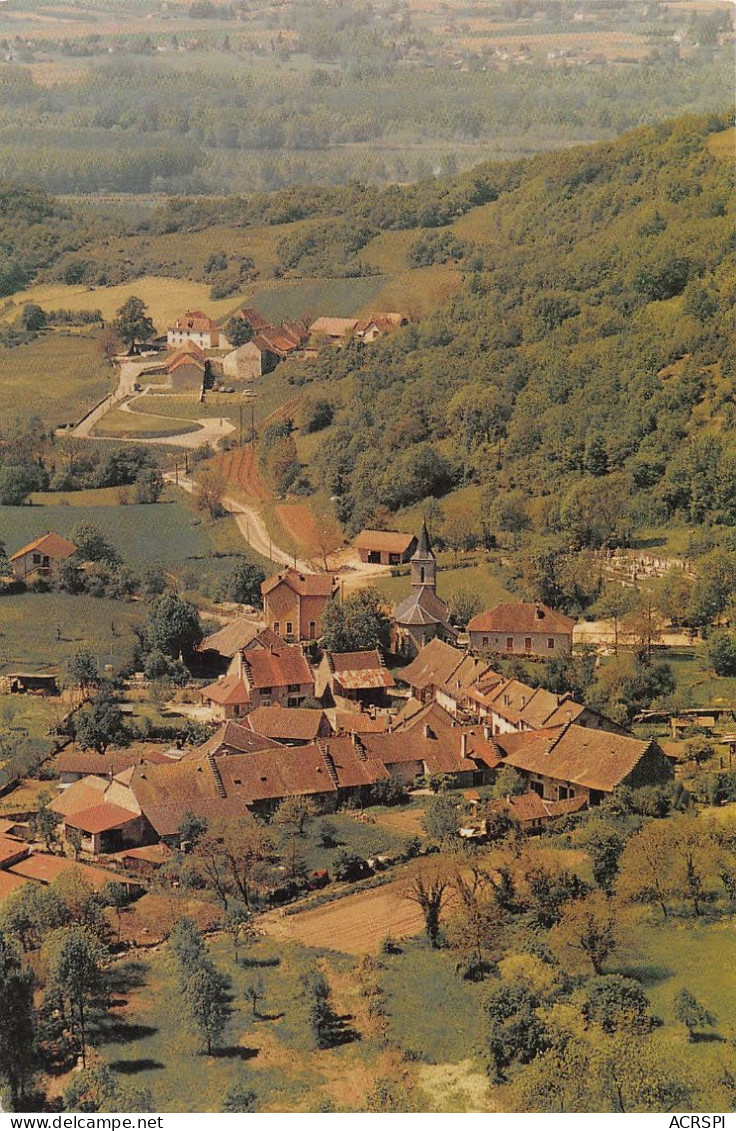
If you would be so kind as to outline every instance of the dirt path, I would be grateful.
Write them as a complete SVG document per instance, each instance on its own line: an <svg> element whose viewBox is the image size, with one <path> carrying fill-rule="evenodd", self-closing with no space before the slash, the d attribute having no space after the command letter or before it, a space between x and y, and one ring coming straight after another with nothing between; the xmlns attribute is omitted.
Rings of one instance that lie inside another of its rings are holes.
<svg viewBox="0 0 736 1131"><path fill-rule="evenodd" d="M227 495L223 495L222 503L224 509L233 514L239 529L245 540L256 552L278 564L291 565L304 572L313 572L311 565L294 557L273 543L262 517L257 509ZM195 483L193 479L179 474L177 478L174 472L168 472L163 476L168 482L173 483L189 493L195 493Z"/></svg>

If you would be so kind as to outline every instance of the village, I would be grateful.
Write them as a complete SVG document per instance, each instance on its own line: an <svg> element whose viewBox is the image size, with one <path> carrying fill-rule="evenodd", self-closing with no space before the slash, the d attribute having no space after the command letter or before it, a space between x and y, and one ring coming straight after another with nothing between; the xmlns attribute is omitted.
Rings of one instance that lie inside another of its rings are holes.
<svg viewBox="0 0 736 1131"><path fill-rule="evenodd" d="M502 605L471 618L461 644L437 585L436 560L425 524L417 537L367 530L356 539L361 556L370 562L409 562L408 595L390 611L390 653L401 665L390 670L381 648L331 652L321 645L325 613L339 598L336 577L288 568L262 582L263 614L242 614L199 642L187 709L211 732L200 744L133 743L60 741L58 752L42 766L44 783L54 790L39 809L27 805L27 789L7 790L3 803L0 900L30 881L46 883L75 863L97 888L114 879L140 894L159 869L187 848L187 822L231 821L250 815L269 822L286 802L306 804L309 812L360 811L372 805L447 792L455 799L457 834L468 843L484 843L499 813L528 834L601 802L619 788L665 784L673 779L673 763L655 739L643 740L567 694L558 695L497 673L493 662L516 656L538 661L571 655L574 621L537 602ZM50 574L77 552L74 544L50 533L10 557L17 578ZM40 695L59 693L52 673L19 673L9 676L10 693ZM289 889L291 899L332 879L323 868ZM101 692L96 678L84 692L76 689L76 711ZM382 866L359 860L355 879ZM140 672L124 686L142 692L146 681ZM507 780L507 794L493 785Z"/></svg>

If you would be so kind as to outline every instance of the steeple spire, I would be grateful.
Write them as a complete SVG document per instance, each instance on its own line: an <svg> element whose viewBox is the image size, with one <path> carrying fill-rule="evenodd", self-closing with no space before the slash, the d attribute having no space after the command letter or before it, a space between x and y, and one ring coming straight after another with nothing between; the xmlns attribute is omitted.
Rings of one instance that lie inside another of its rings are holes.
<svg viewBox="0 0 736 1131"><path fill-rule="evenodd" d="M417 548L410 561L411 571L411 583L413 587L434 589L436 584L436 560L431 545L425 519L418 542Z"/></svg>

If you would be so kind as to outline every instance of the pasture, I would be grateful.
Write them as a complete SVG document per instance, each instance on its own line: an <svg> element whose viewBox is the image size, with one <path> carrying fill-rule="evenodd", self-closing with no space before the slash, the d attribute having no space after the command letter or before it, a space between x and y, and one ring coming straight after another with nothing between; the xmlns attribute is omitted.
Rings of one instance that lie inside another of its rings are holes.
<svg viewBox="0 0 736 1131"><path fill-rule="evenodd" d="M16 422L22 426L35 416L40 417L45 427L51 429L67 422L76 421L111 391L116 379L114 372L98 354L94 339L82 334L46 333L29 344L10 349L0 346L0 373L2 377L3 426ZM24 294L22 301L33 301Z"/></svg>

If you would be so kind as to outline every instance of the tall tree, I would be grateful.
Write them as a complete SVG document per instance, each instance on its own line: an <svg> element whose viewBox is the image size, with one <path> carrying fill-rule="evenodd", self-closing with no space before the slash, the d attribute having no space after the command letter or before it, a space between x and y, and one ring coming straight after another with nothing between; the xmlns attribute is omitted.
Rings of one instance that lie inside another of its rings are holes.
<svg viewBox="0 0 736 1131"><path fill-rule="evenodd" d="M103 967L105 953L98 938L84 927L74 925L60 929L51 936L48 943L49 973L47 992L57 991L68 1009L72 1028L78 1041L84 1068L86 1063L89 1018L93 1009L106 999L107 981Z"/></svg>
<svg viewBox="0 0 736 1131"><path fill-rule="evenodd" d="M403 889L403 897L419 906L424 918L426 933L432 947L437 947L442 913L450 880L450 875L441 863L428 862L421 865L406 882Z"/></svg>
<svg viewBox="0 0 736 1131"><path fill-rule="evenodd" d="M204 634L197 609L192 603L182 599L172 590L168 590L153 601L148 618L148 632L150 648L157 649L173 659L189 657L196 646L201 640Z"/></svg>
<svg viewBox="0 0 736 1131"><path fill-rule="evenodd" d="M327 651L341 652L380 649L386 654L390 648L390 619L385 611L383 599L375 588L366 588L351 596L342 603L336 600L329 603L323 615L322 622L323 645Z"/></svg>
<svg viewBox="0 0 736 1131"><path fill-rule="evenodd" d="M147 308L143 300L131 295L117 312L117 317L113 323L113 328L117 336L134 351L137 343L149 340L156 334L152 319L146 314Z"/></svg>
<svg viewBox="0 0 736 1131"><path fill-rule="evenodd" d="M22 967L19 955L8 937L0 933L0 1078L6 1079L10 1092L10 1099L13 1110L17 1110L19 1102L25 1094L32 1077L35 1060L35 1015L33 1001L33 971Z"/></svg>

